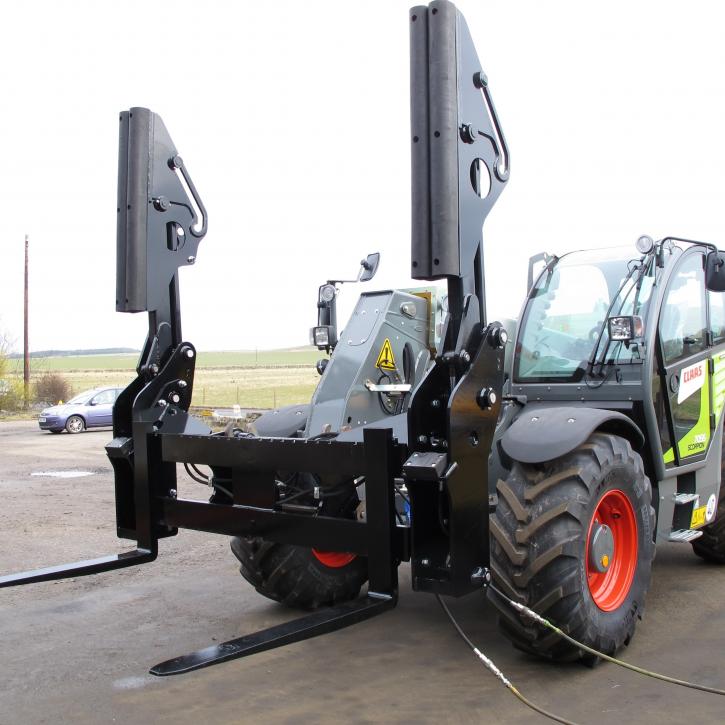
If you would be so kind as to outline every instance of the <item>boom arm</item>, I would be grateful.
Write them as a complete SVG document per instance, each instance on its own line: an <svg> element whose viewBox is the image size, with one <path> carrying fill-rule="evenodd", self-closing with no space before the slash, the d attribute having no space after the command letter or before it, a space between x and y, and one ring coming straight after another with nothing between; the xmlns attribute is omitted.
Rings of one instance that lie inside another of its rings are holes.
<svg viewBox="0 0 725 725"><path fill-rule="evenodd" d="M450 1L436 0L428 6L417 6L410 10L411 57L412 277L416 279L447 279L450 319L445 350L460 350L476 322L486 324L482 229L484 221L507 182L509 174L509 154L484 73L464 18Z"/></svg>
<svg viewBox="0 0 725 725"><path fill-rule="evenodd" d="M116 310L122 312L149 311L149 333L139 364L139 372L154 374L166 361L172 349L181 342L181 327L178 303L178 267L195 263L199 243L207 232L207 214L192 181L160 117L148 109L136 107L120 114L117 226L117 279Z"/></svg>

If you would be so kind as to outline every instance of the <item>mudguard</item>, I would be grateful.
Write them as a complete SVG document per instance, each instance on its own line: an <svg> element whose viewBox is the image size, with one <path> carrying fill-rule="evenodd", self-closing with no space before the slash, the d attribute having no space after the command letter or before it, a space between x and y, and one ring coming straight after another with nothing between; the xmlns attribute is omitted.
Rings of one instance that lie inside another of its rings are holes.
<svg viewBox="0 0 725 725"><path fill-rule="evenodd" d="M640 449L644 442L644 436L638 426L623 414L611 410L582 407L535 407L527 406L511 425L501 438L501 444L506 455L515 460L524 463L541 463L558 458L568 453L586 441L593 432L598 431L618 435L630 441L633 448Z"/></svg>
<svg viewBox="0 0 725 725"><path fill-rule="evenodd" d="M297 433L305 428L309 414L310 404L299 404L286 406L265 413L255 420L249 429L259 436L268 437L292 437Z"/></svg>

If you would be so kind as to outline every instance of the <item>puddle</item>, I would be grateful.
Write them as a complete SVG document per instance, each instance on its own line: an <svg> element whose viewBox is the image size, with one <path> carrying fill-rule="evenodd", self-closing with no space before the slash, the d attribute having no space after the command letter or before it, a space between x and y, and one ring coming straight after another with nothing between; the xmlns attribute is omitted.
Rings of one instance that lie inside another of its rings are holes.
<svg viewBox="0 0 725 725"><path fill-rule="evenodd" d="M76 478L94 475L94 472L82 470L68 470L66 471L48 471L32 472L31 476L60 478Z"/></svg>

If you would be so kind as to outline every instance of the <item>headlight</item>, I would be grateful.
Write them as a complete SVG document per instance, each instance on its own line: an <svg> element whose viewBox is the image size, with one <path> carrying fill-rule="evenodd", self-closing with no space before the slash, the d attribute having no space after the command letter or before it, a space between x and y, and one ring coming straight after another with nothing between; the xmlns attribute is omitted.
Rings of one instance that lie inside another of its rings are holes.
<svg viewBox="0 0 725 725"><path fill-rule="evenodd" d="M653 249L654 245L654 240L647 235L643 235L638 238L636 243L636 247L638 251L642 254L647 254Z"/></svg>
<svg viewBox="0 0 725 725"><path fill-rule="evenodd" d="M610 340L627 342L644 336L644 325L641 317L637 316L617 316L609 318L608 323L608 329Z"/></svg>
<svg viewBox="0 0 725 725"><path fill-rule="evenodd" d="M331 284L327 284L320 287L319 296L320 302L327 303L331 302L334 299L336 292L335 286Z"/></svg>
<svg viewBox="0 0 725 725"><path fill-rule="evenodd" d="M314 345L318 347L328 347L330 343L329 326L319 326L317 327L313 327L311 331L311 338Z"/></svg>

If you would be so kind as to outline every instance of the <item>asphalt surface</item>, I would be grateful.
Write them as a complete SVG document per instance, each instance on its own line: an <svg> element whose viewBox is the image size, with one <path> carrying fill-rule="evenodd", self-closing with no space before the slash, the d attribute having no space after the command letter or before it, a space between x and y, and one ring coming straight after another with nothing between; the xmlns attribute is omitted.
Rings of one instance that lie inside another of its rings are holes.
<svg viewBox="0 0 725 725"><path fill-rule="evenodd" d="M0 590L0 723L241 723L549 723L520 704L481 664L460 639L431 596L411 592L408 568L401 566L401 598L396 610L339 632L181 676L157 679L147 673L152 664L295 617L295 613L261 597L240 578L225 538L184 531L176 538L162 541L159 560L141 567L89 577ZM130 544L115 537L112 472L103 450L110 431L55 435L39 432L35 423L0 423L0 572L4 573L127 550ZM525 695L543 707L577 723L719 723L725 721L725 698L661 683L608 664L589 669L580 665L559 666L537 661L515 651L497 631L494 611L482 595L448 602L467 633ZM725 688L725 570L699 561L688 544L659 546L645 617L623 658L639 665L685 679ZM180 494L205 496L204 488L182 479ZM70 472L74 477L60 478L47 475Z"/></svg>

